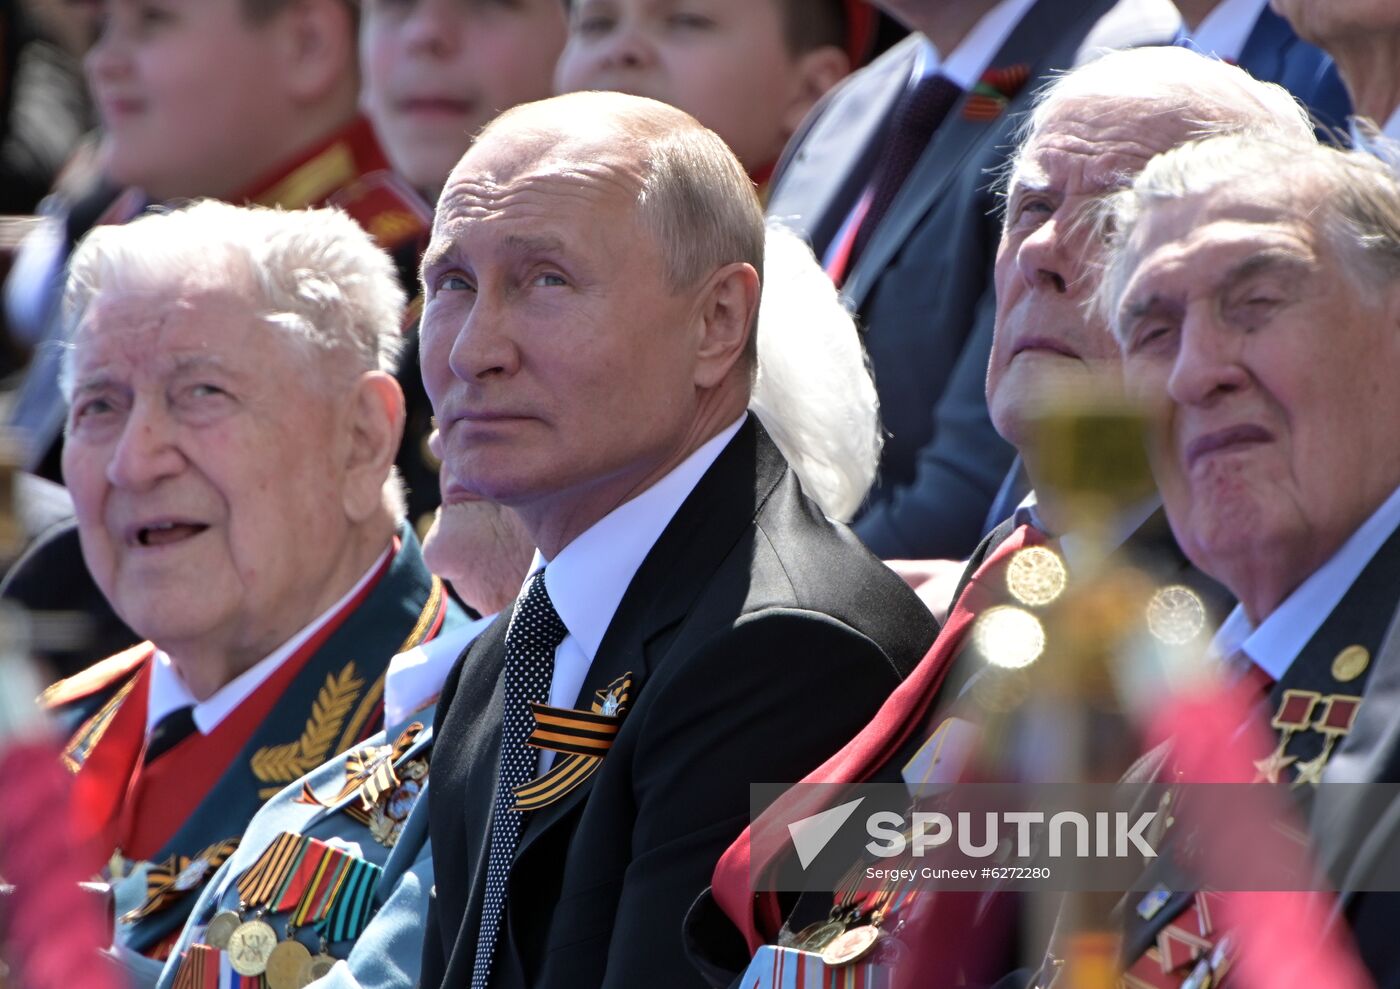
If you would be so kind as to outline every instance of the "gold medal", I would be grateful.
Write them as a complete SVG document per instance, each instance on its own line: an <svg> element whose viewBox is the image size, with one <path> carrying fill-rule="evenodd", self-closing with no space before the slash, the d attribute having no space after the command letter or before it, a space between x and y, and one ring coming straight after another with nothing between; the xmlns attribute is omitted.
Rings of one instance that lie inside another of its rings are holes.
<svg viewBox="0 0 1400 989"><path fill-rule="evenodd" d="M265 975L269 989L300 989L309 983L303 980L306 968L312 960L310 950L293 938L278 943L267 960Z"/></svg>
<svg viewBox="0 0 1400 989"><path fill-rule="evenodd" d="M873 925L863 925L849 930L832 940L821 952L822 961L829 967L840 967L854 963L867 955L875 946L883 935L880 929Z"/></svg>
<svg viewBox="0 0 1400 989"><path fill-rule="evenodd" d="M246 976L256 976L264 973L269 959L277 945L278 939L274 929L264 921L255 919L243 923L230 935L227 950L231 965L238 974Z"/></svg>
<svg viewBox="0 0 1400 989"><path fill-rule="evenodd" d="M1356 679L1364 673L1370 663L1370 654L1364 646L1358 645L1351 645L1339 652L1333 661L1331 671L1333 678L1340 682L1349 682Z"/></svg>
<svg viewBox="0 0 1400 989"><path fill-rule="evenodd" d="M322 952L311 958L303 966L302 985L308 985L317 980L326 977L337 961L323 950Z"/></svg>
<svg viewBox="0 0 1400 989"><path fill-rule="evenodd" d="M222 910L215 915L206 928L204 943L210 946L221 949L227 949L231 935L242 923L240 915L232 910Z"/></svg>
<svg viewBox="0 0 1400 989"><path fill-rule="evenodd" d="M819 952L838 936L845 931L846 925L840 921L828 919L810 924L796 935L793 946L799 950L814 952Z"/></svg>

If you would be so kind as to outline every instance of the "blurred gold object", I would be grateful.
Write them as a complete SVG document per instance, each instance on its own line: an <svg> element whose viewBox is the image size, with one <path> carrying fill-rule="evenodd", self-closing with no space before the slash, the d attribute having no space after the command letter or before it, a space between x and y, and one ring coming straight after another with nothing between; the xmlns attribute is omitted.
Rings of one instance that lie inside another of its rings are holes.
<svg viewBox="0 0 1400 989"><path fill-rule="evenodd" d="M6 568L24 549L24 534L20 521L16 497L18 478L23 455L23 448L14 432L7 429L0 429L0 559Z"/></svg>
<svg viewBox="0 0 1400 989"><path fill-rule="evenodd" d="M1149 632L1160 641L1171 646L1184 645L1199 636L1205 627L1206 615L1204 604L1193 590L1182 585L1170 585L1156 591L1148 603L1146 617Z"/></svg>
<svg viewBox="0 0 1400 989"><path fill-rule="evenodd" d="M1023 604L1035 607L1043 607L1052 603L1064 590L1067 580L1067 575L1064 564L1053 550L1042 546L1023 548L1013 556L1008 566L1007 581L1009 592Z"/></svg>
<svg viewBox="0 0 1400 989"><path fill-rule="evenodd" d="M1067 989L1118 989L1118 960L1121 940L1118 935L1102 931L1083 931L1076 934L1069 939L1061 983Z"/></svg>

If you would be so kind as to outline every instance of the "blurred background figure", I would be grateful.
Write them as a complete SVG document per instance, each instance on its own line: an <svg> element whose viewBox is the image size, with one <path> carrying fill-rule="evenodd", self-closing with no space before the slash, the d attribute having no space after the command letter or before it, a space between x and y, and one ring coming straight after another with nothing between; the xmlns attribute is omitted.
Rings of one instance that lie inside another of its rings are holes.
<svg viewBox="0 0 1400 989"><path fill-rule="evenodd" d="M80 63L99 32L100 4L94 0L11 0L0 14L0 49L0 186L0 214L32 214L96 119Z"/></svg>
<svg viewBox="0 0 1400 989"><path fill-rule="evenodd" d="M709 0L683 8L641 0L575 0L572 6L568 44L558 64L555 89L561 93L589 90L610 90L651 97L684 110L720 135L758 184L765 184L785 145L817 100L861 62L874 25L873 12L860 0Z"/></svg>
<svg viewBox="0 0 1400 989"><path fill-rule="evenodd" d="M386 250L400 252L406 279L411 276L413 247L430 214L399 188L367 121L359 117L354 6L346 0L210 0L196 4L159 0L104 0L102 33L86 57L86 75L103 124L97 160L104 178L119 195L94 192L101 205L78 203L57 210L27 239L6 287L10 328L34 345L33 359L6 419L26 445L26 469L59 480L64 404L58 386L58 360L62 330L58 304L68 253L89 224L123 224L151 205L202 197L295 208L332 203L348 211Z"/></svg>
<svg viewBox="0 0 1400 989"><path fill-rule="evenodd" d="M1363 150L1382 151L1380 144L1373 139L1378 134L1392 141L1400 141L1400 53L1400 5L1380 0L1273 0L1273 5L1287 18L1298 35L1326 51L1335 60L1360 123L1352 125L1352 141ZM1396 149L1390 146L1382 152L1393 164L1400 161Z"/></svg>
<svg viewBox="0 0 1400 989"><path fill-rule="evenodd" d="M1180 43L1242 67L1258 80L1280 84L1304 104L1314 116L1324 137L1344 134L1351 108L1346 89L1330 56L1314 45L1300 39L1283 17L1265 0L1174 0L1184 20Z"/></svg>
<svg viewBox="0 0 1400 989"><path fill-rule="evenodd" d="M877 484L854 528L880 557L965 557L978 542L989 506L1013 456L988 418L984 388L995 302L989 274L1000 231L990 175L1003 167L1019 114L1044 80L1103 48L1171 41L1181 21L1167 0L985 0L952 4L934 0L883 0L879 5L916 33L841 84L804 123L778 165L767 210L807 238L861 321L888 434Z"/></svg>
<svg viewBox="0 0 1400 989"><path fill-rule="evenodd" d="M460 0L368 0L362 9L360 26L361 102L397 175L410 186L427 216L449 172L469 146L476 132L503 110L549 96L554 66L565 40L567 12L564 0L519 0L513 3L467 2ZM406 399L405 437L396 463L407 485L409 518L423 536L438 504L437 460L428 448L432 411L423 388L418 358L417 319L421 307L416 262L426 242L425 236L413 242L405 284L410 297L406 348L397 375Z"/></svg>

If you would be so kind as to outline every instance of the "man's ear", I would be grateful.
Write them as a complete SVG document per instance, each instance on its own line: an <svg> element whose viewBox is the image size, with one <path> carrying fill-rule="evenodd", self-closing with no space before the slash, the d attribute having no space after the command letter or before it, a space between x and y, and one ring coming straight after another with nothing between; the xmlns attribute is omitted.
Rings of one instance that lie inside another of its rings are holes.
<svg viewBox="0 0 1400 989"><path fill-rule="evenodd" d="M743 360L759 305L760 291L759 276L752 265L740 261L722 267L711 276L704 291L699 315L701 337L696 357L695 384L701 388L713 388L725 380L736 363Z"/></svg>
<svg viewBox="0 0 1400 989"><path fill-rule="evenodd" d="M846 52L837 46L825 45L802 54L796 61L796 84L782 118L785 140L794 134L807 114L821 97L852 71L850 59Z"/></svg>
<svg viewBox="0 0 1400 989"><path fill-rule="evenodd" d="M276 14L268 32L271 43L277 46L282 75L287 93L296 102L316 105L353 80L357 64L355 24L346 0L294 0Z"/></svg>
<svg viewBox="0 0 1400 989"><path fill-rule="evenodd" d="M345 409L348 432L348 447L343 498L343 508L351 522L364 522L382 509L384 484L399 449L405 422L405 404L401 388L392 376L381 370L361 374Z"/></svg>

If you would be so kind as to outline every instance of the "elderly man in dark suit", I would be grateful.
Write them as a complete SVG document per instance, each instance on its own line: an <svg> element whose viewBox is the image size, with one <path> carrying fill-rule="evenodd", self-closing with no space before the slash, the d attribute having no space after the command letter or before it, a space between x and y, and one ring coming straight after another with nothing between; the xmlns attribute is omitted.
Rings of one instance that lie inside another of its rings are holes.
<svg viewBox="0 0 1400 989"><path fill-rule="evenodd" d="M1216 653L1271 686L1267 709L1277 733L1274 750L1255 764L1260 779L1306 795L1322 784L1312 805L1311 829L1318 857L1341 885L1344 909L1361 955L1379 986L1400 985L1400 950L1393 935L1396 895L1359 891L1376 872L1375 854L1357 855L1359 847L1394 846L1384 833L1369 837L1377 812L1350 792L1329 791L1325 783L1396 782L1400 767L1395 724L1395 678L1400 657L1393 642L1383 649L1400 598L1400 454L1393 438L1400 402L1394 383L1400 363L1400 185L1384 166L1364 154L1235 137L1191 145L1155 161L1139 178L1119 217L1123 244L1105 278L1105 297L1122 348L1127 385L1159 408L1162 424L1152 461L1173 529L1187 556L1228 586L1241 602L1216 635ZM1158 931L1187 923L1193 892L1185 889L1153 911L1127 944L1140 952Z"/></svg>
<svg viewBox="0 0 1400 989"><path fill-rule="evenodd" d="M884 558L964 557L978 541L984 519L1013 454L989 421L983 389L996 303L990 273L1000 233L993 179L1015 141L1016 120L1041 82L1103 48L1168 43L1181 23L1174 7L1164 0L991 0L954 4L935 0L884 0L879 4L917 32L829 94L793 140L778 167L768 208L770 215L787 219L808 238L862 320L888 435L877 488L854 528L871 549Z"/></svg>
<svg viewBox="0 0 1400 989"><path fill-rule="evenodd" d="M512 110L487 128L448 179L424 261L423 368L444 441L444 469L465 489L512 506L540 551L516 606L469 649L445 684L435 726L438 740L430 824L436 881L423 958L423 985L579 987L699 984L682 956L680 921L721 851L748 820L750 783L804 772L867 718L928 646L936 625L905 586L809 502L766 432L745 412L751 386L764 224L751 181L720 139L680 111L650 100L614 94L576 94Z"/></svg>

